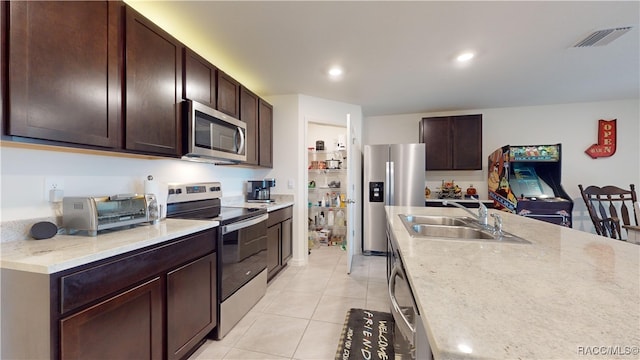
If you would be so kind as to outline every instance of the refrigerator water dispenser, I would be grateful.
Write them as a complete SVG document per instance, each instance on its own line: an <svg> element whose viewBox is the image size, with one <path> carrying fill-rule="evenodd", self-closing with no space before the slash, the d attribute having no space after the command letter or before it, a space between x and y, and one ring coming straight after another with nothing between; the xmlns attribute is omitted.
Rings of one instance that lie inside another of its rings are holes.
<svg viewBox="0 0 640 360"><path fill-rule="evenodd" d="M372 202L384 202L384 183L382 182L369 182L369 201Z"/></svg>

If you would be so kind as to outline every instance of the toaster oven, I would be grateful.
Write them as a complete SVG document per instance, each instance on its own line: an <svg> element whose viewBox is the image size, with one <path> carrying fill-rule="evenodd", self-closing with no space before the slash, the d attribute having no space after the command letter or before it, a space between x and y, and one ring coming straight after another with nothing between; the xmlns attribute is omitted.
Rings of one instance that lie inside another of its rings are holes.
<svg viewBox="0 0 640 360"><path fill-rule="evenodd" d="M155 223L159 221L159 212L157 200L154 194L119 194L121 195L94 197L63 197L63 226L69 234L85 231L91 236L96 236L98 231L144 223Z"/></svg>

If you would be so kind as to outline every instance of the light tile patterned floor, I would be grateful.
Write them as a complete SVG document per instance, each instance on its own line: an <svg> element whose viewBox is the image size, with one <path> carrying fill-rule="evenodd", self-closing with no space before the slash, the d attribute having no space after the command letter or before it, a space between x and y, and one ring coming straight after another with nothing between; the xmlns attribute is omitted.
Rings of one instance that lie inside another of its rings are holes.
<svg viewBox="0 0 640 360"><path fill-rule="evenodd" d="M261 300L231 331L222 341L209 340L191 356L189 360L235 359L239 360L256 359L334 360L340 334L347 311L352 307L389 312L390 305L386 288L386 261L384 256L354 256L351 275L346 273L346 253L338 247L328 247L324 246L313 250L309 256L309 264L302 267L288 266L270 282L266 294Z"/></svg>

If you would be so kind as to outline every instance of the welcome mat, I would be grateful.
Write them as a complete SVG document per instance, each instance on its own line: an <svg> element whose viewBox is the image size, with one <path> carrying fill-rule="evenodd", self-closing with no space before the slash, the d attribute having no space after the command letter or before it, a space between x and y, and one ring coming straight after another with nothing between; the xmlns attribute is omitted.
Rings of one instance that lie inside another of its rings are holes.
<svg viewBox="0 0 640 360"><path fill-rule="evenodd" d="M385 360L394 358L393 335L394 323L391 313L352 308L347 313L337 350L335 360L345 360L376 359Z"/></svg>

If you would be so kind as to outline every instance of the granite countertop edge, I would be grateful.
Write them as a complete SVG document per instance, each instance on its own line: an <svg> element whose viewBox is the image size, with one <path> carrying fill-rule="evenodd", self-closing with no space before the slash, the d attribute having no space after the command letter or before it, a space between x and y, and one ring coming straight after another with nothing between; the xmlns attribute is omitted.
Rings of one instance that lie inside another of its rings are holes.
<svg viewBox="0 0 640 360"><path fill-rule="evenodd" d="M637 349L640 344L640 307L636 304L640 294L640 246L634 244L503 212L503 229L532 242L526 245L476 241L445 240L412 238L399 218L399 214L467 216L466 212L458 208L386 206L385 210L390 228L398 244L400 253L435 359L510 359L517 358L540 359L585 359L585 352L596 345L629 346ZM500 212L492 208L489 213Z"/></svg>
<svg viewBox="0 0 640 360"><path fill-rule="evenodd" d="M217 227L220 222L207 220L164 219L156 224L145 224L126 229L102 232L95 237L78 235L57 235L50 239L38 240L29 239L0 243L0 270L14 270L45 274L51 274L146 247L159 244L198 232Z"/></svg>

